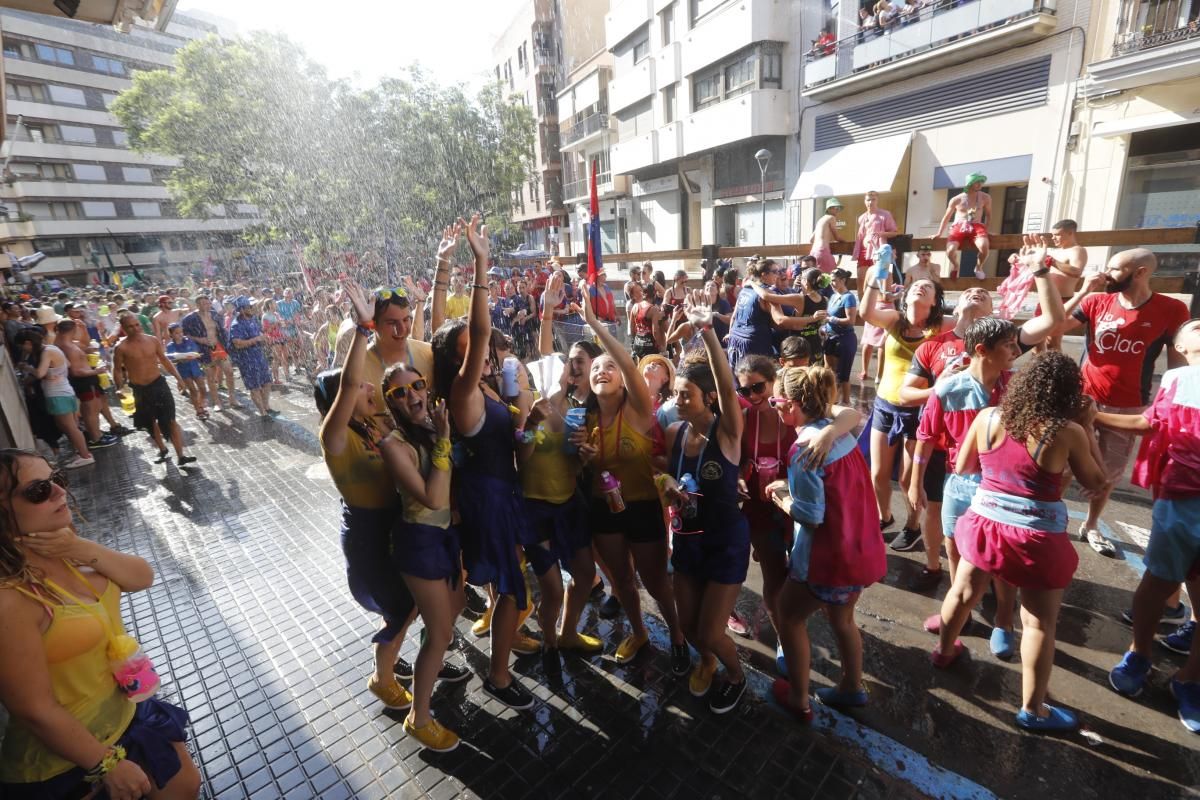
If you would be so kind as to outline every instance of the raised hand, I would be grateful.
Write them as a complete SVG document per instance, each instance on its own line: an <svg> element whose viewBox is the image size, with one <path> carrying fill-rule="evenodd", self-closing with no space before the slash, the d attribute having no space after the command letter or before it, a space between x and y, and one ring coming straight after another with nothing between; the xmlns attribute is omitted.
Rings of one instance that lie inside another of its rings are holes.
<svg viewBox="0 0 1200 800"><path fill-rule="evenodd" d="M435 431L439 438L449 438L450 434L450 423L446 405L441 399L430 401L429 415Z"/></svg>
<svg viewBox="0 0 1200 800"><path fill-rule="evenodd" d="M477 213L471 217L469 224L459 217L458 223L463 229L470 247L477 260L482 258L485 262L490 254L490 244L487 226L481 223L481 216Z"/></svg>
<svg viewBox="0 0 1200 800"><path fill-rule="evenodd" d="M461 219L449 226L445 227L442 238L438 246L437 253L437 260L440 262L449 262L450 258L457 246L459 237L462 233Z"/></svg>
<svg viewBox="0 0 1200 800"><path fill-rule="evenodd" d="M350 301L358 323L373 319L376 300L373 295L368 296L358 284L349 278L344 278L341 283L346 298Z"/></svg>
<svg viewBox="0 0 1200 800"><path fill-rule="evenodd" d="M684 307L688 320L696 330L710 327L712 323L712 311L710 302L703 291L693 289L686 294L684 300Z"/></svg>
<svg viewBox="0 0 1200 800"><path fill-rule="evenodd" d="M579 295L581 299L580 306L585 320L589 325L598 324L591 302L589 301L590 291L588 284L586 280L580 280L578 284Z"/></svg>
<svg viewBox="0 0 1200 800"><path fill-rule="evenodd" d="M556 271L550 277L545 288L542 297L542 301L545 308L554 308L561 302L563 294L564 280L562 272Z"/></svg>

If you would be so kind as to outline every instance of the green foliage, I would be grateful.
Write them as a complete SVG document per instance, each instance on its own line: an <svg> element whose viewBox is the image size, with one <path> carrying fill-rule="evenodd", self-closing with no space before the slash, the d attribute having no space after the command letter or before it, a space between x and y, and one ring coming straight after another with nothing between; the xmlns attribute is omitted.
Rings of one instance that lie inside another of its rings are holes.
<svg viewBox="0 0 1200 800"><path fill-rule="evenodd" d="M451 218L480 210L502 237L507 230L511 196L530 176L535 121L529 109L502 95L498 83L469 98L462 87L441 87L415 67L364 91L331 79L296 45L280 35L258 33L228 42L211 37L189 43L176 54L174 69L136 73L132 87L121 94L111 109L128 131L131 146L138 151L171 155L180 159L167 184L183 215L207 218L209 205L248 201L258 207L266 223L254 233L257 239L291 239L313 250L371 247L386 237L410 252L425 253Z"/></svg>

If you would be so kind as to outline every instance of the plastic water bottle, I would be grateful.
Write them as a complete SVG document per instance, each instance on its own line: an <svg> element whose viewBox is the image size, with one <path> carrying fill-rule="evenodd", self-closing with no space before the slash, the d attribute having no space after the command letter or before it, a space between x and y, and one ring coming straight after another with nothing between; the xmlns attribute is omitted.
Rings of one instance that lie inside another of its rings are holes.
<svg viewBox="0 0 1200 800"><path fill-rule="evenodd" d="M519 396L520 391L520 387L518 379L518 371L521 366L519 359L513 356L509 356L504 359L502 370L502 389L505 397L510 398Z"/></svg>
<svg viewBox="0 0 1200 800"><path fill-rule="evenodd" d="M601 482L601 487L610 512L614 514L618 514L624 511L626 507L621 492L621 482L613 475L607 471L603 471L600 476Z"/></svg>

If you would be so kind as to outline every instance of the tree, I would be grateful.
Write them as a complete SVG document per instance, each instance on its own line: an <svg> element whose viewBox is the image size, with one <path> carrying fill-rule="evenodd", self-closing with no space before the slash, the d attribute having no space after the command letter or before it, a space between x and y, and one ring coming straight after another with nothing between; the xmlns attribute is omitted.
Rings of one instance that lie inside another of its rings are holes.
<svg viewBox="0 0 1200 800"><path fill-rule="evenodd" d="M140 72L112 106L136 150L170 155L180 159L166 182L183 215L208 218L210 206L243 201L257 205L264 222L254 233L262 239L298 241L309 253L374 248L424 255L448 219L480 209L498 229L507 224L512 194L530 177L535 119L527 108L502 95L497 83L470 99L461 87L441 87L415 67L364 91L332 79L297 46L282 36L260 32L240 40L222 40L212 37L191 42L176 53L174 69Z"/></svg>

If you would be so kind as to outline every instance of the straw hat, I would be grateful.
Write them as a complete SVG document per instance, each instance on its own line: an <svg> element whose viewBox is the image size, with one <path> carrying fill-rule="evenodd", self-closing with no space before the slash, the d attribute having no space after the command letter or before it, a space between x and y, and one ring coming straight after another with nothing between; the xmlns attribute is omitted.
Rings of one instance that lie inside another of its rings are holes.
<svg viewBox="0 0 1200 800"><path fill-rule="evenodd" d="M42 306L36 309L34 316L34 324L41 326L58 323L62 318L49 306Z"/></svg>
<svg viewBox="0 0 1200 800"><path fill-rule="evenodd" d="M671 361L665 357L659 354L649 354L641 358L637 366L640 374L649 364L659 364L664 367L668 375L667 386L673 386L675 377L675 368Z"/></svg>

